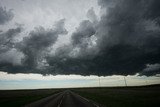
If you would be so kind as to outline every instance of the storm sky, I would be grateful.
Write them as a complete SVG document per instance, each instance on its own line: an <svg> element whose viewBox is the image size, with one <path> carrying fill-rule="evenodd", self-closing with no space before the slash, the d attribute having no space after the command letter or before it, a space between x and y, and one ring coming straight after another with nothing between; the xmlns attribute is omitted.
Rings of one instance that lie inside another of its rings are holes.
<svg viewBox="0 0 160 107"><path fill-rule="evenodd" d="M33 73L45 75L68 75L70 74L86 76L95 75L97 76L126 75L154 76L160 73L160 0L0 0L0 71L11 74L22 73L28 74L29 73Z"/></svg>

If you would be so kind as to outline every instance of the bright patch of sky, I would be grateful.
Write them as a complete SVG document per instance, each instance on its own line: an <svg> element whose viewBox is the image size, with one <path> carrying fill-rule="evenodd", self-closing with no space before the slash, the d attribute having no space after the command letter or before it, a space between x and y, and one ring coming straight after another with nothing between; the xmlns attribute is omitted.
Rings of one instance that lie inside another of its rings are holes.
<svg viewBox="0 0 160 107"><path fill-rule="evenodd" d="M124 78L125 77L120 75L106 76L102 76L100 77L92 75L90 76L72 75L54 75L56 76L50 75L44 76L40 74L24 74L20 73L16 74L10 74L1 71L0 74L0 88L1 90L6 89L28 89L47 88L61 88L80 87L101 87L120 86L125 86ZM127 75L129 76L125 76L126 81L128 86L148 85L153 84L160 84L160 79L159 75L155 76L152 76L148 77L144 76L132 75L133 76Z"/></svg>

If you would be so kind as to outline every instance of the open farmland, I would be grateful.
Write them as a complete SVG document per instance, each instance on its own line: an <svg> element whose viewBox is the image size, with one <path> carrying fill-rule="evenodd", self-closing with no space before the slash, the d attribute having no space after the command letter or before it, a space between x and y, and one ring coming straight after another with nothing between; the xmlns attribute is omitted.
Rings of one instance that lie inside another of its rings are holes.
<svg viewBox="0 0 160 107"><path fill-rule="evenodd" d="M3 107L20 107L31 102L35 101L40 99L51 95L56 93L60 91L61 90L51 89L36 89L38 90L34 89L36 90L0 90L0 106Z"/></svg>
<svg viewBox="0 0 160 107"><path fill-rule="evenodd" d="M0 93L0 106L5 107L20 107L26 105L31 104L39 100L39 104L43 102L42 101L46 104L52 103L59 104L59 100L60 101L62 102L62 106L65 107L65 102L66 104L70 103L74 103L75 98L80 101L80 100L87 99L90 103L94 102L92 103L99 105L99 107L147 107L156 107L159 105L160 101L160 85L150 85L152 86L123 87L101 87L87 88L83 88L55 89L48 89L20 90L1 90ZM41 101L42 98L47 99L48 97L49 96L55 96L51 98L53 99L51 100L43 100ZM78 96L82 96L83 98L82 98ZM74 101L72 102L67 102L69 101ZM88 102L83 101L86 103ZM79 107L78 104L77 107ZM80 94L78 95L75 94ZM70 100L67 99L69 98Z"/></svg>
<svg viewBox="0 0 160 107"><path fill-rule="evenodd" d="M159 104L160 106L160 85L154 85L152 86L131 87L120 87L102 88L90 88L82 89L84 88L73 90L78 93L82 96L96 102L100 104L102 104L107 107L158 107Z"/></svg>

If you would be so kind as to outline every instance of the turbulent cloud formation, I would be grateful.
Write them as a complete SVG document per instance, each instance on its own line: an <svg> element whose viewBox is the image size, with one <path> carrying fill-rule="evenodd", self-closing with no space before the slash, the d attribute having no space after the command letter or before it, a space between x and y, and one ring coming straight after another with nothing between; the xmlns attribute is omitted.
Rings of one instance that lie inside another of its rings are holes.
<svg viewBox="0 0 160 107"><path fill-rule="evenodd" d="M6 32L1 32L0 35L0 54L5 52L13 48L14 48L15 43L14 42L14 37L16 37L20 32L21 34L22 28L21 27L17 27L17 28L7 30Z"/></svg>
<svg viewBox="0 0 160 107"><path fill-rule="evenodd" d="M24 66L25 64L28 68L32 68L32 69L36 68L41 61L43 61L46 53L47 49L48 48L53 45L56 41L59 35L62 35L67 34L67 30L64 27L64 19L63 19L59 21L55 24L55 28L51 29L45 29L42 27L35 28L35 30L31 31L29 34L29 36L23 38L23 42L22 40L18 45L19 50L25 54L25 59L23 59Z"/></svg>
<svg viewBox="0 0 160 107"><path fill-rule="evenodd" d="M156 63L154 64L147 64L145 69L143 71L144 75L146 72L146 74L150 74L154 73L155 74L159 73L160 68L160 64Z"/></svg>
<svg viewBox="0 0 160 107"><path fill-rule="evenodd" d="M22 53L18 51L14 48L12 49L11 49L5 52L6 53L1 53L0 56L0 61L2 65L3 63L5 64L9 63L7 64L12 64L14 66L21 65L21 60L24 56L23 53Z"/></svg>
<svg viewBox="0 0 160 107"><path fill-rule="evenodd" d="M160 10L157 4L160 4L155 1L144 1L142 0L138 1L116 0L100 0L99 3L106 12L101 18L98 23L93 23L89 21L90 20L81 22L79 27L77 28L76 32L73 33L72 38L72 42L74 46L75 53L82 54L86 51L91 51L87 48L90 41L85 40L94 36L97 38L96 42L96 46L89 55L94 57L88 57L85 53L84 57L68 58L62 63L58 62L59 60L53 63L58 63L58 68L62 69L63 73L67 73L66 70L70 73L90 74L103 75L121 74L123 75L134 74L138 72L141 74L147 63L158 63L160 60L160 44L159 46L160 40L160 33L159 20L160 16L156 12ZM153 9L155 10L149 13L147 13ZM155 3L156 2L156 6Z"/></svg>
<svg viewBox="0 0 160 107"><path fill-rule="evenodd" d="M101 16L99 20L93 8L89 9L86 15L88 19L82 20L77 28L71 33L69 31L70 37L70 41L69 43L56 48L55 47L52 53L53 49L58 41L58 37L62 35L67 35L68 31L65 28L64 22L65 23L64 19L57 22L53 28L49 29L43 27L38 27L33 30L25 37L20 42L15 44L14 47L17 51L23 54L21 58L21 65L16 66L15 64L11 66L3 64L0 65L0 70L3 70L7 72L27 72L47 74L70 74L93 75L132 75L138 73L142 75L154 75L160 73L159 67L160 59L160 13L159 15L160 7L160 2L156 0L98 0L98 3L101 8ZM0 50L3 44L8 47L12 47L7 45L6 45L12 36L4 37L5 33L1 32L1 38L4 38Z"/></svg>
<svg viewBox="0 0 160 107"><path fill-rule="evenodd" d="M17 66L21 65L21 58L23 58L23 53L19 52L15 47L16 43L16 39L15 39L22 31L22 27L15 27L17 28L8 29L7 31L3 32L0 33L0 69L6 71L10 72L11 71L17 68Z"/></svg>
<svg viewBox="0 0 160 107"><path fill-rule="evenodd" d="M0 25L2 25L9 21L13 18L14 14L13 14L11 9L7 11L6 8L0 7Z"/></svg>

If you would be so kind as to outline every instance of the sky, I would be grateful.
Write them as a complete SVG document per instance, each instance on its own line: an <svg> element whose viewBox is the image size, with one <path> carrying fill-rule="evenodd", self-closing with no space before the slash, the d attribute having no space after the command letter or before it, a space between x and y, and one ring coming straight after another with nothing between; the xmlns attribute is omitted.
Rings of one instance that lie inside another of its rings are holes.
<svg viewBox="0 0 160 107"><path fill-rule="evenodd" d="M0 85L1 89L20 89L21 87L30 88L38 88L75 87L100 86L97 80L102 79L101 84L103 86L123 86L123 77L127 77L127 81L130 81L128 85L138 85L155 84L160 83L160 77L159 79L160 69L160 1L156 0L79 0L5 0L0 0Z"/></svg>

